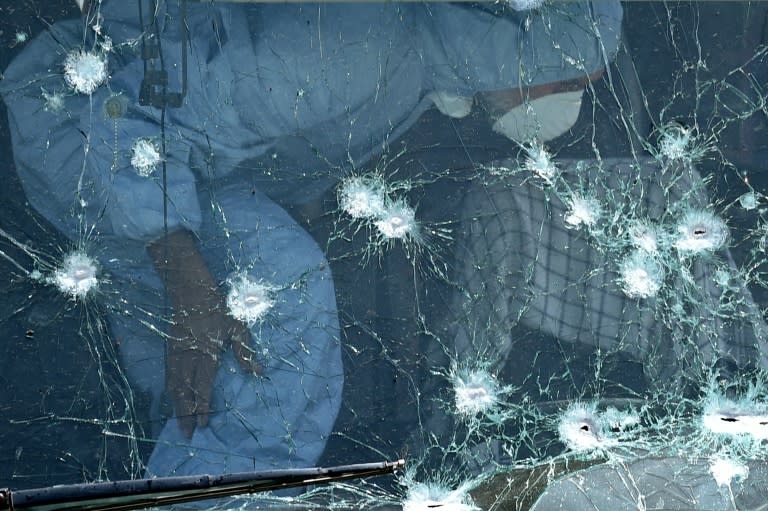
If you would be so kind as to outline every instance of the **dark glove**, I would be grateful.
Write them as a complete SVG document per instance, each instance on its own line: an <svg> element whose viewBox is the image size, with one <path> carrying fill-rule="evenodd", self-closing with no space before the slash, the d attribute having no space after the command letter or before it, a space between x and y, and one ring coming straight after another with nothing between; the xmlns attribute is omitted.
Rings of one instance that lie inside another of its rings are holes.
<svg viewBox="0 0 768 511"><path fill-rule="evenodd" d="M230 346L240 366L248 374L261 374L262 370L253 354L250 332L245 325L228 314L224 297L216 285L196 245L193 235L186 231L178 231L150 244L149 251L163 279L174 310L170 335L167 341L167 361L166 388L173 402L174 411L182 431L190 439L196 426L203 427L207 425L214 379L219 365L219 355Z"/></svg>

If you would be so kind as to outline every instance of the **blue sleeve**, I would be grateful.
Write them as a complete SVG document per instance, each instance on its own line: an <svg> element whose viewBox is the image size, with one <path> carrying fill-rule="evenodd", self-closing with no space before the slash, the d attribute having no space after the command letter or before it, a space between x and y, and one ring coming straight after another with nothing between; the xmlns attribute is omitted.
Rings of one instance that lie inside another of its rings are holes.
<svg viewBox="0 0 768 511"><path fill-rule="evenodd" d="M472 96L475 92L526 87L583 77L606 65L617 51L621 34L622 8L619 2L598 0L593 2L547 2L539 9L523 12L518 12L499 6L485 8L463 3L426 3L418 15L422 28L426 75L430 89L446 91L463 96Z"/></svg>
<svg viewBox="0 0 768 511"><path fill-rule="evenodd" d="M78 94L64 80L64 64L67 54L82 48L85 39L85 50L102 51L87 37L90 30L79 19L58 23L35 39L12 63L6 71L2 91L8 110L16 165L27 195L33 206L55 225L73 239L82 238L83 224L130 239L147 240L160 236L163 226L163 192L160 166L147 176L142 175L131 165L132 145L140 139L160 141L159 110L138 106L138 92L144 72L137 45L138 27L114 22L105 25L113 37L114 52L107 53L110 78L91 95ZM163 157L167 166L168 224L170 230L182 226L195 230L200 221L200 209L197 199L194 174L189 167L190 148L177 133L170 141ZM54 94L62 96L61 109L46 103L46 97ZM117 108L118 116L107 114L107 104Z"/></svg>

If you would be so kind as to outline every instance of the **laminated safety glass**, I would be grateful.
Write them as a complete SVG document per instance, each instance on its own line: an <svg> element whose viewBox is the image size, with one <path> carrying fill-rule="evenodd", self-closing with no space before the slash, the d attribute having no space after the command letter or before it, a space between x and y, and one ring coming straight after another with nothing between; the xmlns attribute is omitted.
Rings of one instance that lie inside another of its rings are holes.
<svg viewBox="0 0 768 511"><path fill-rule="evenodd" d="M294 469L406 460L392 475L183 504L193 509L572 510L766 509L768 482L768 2L498 0L491 2L271 2L200 0L4 0L0 5L0 164L4 184L0 189L0 390L0 487L21 490L67 484Z"/></svg>

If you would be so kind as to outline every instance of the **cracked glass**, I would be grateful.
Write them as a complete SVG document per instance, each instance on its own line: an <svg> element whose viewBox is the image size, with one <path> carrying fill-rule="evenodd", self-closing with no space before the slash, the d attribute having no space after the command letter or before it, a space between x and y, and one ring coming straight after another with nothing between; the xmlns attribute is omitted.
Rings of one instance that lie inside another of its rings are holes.
<svg viewBox="0 0 768 511"><path fill-rule="evenodd" d="M768 498L768 256L768 3L503 0L492 2L288 2L153 0L27 1L0 5L1 131L0 312L2 404L0 486L20 490L65 484L246 472L406 460L393 475L186 504L194 508L474 510L763 509Z"/></svg>

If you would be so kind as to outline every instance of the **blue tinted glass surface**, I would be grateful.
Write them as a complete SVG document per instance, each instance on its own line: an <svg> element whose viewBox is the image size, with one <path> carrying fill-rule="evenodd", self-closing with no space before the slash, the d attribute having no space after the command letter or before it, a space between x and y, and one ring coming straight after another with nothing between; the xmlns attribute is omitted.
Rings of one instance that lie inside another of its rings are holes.
<svg viewBox="0 0 768 511"><path fill-rule="evenodd" d="M13 489L129 479L316 467L404 459L405 466L389 476L200 503L199 507L289 509L758 509L766 500L768 441L767 212L768 102L768 5L760 2L652 2L516 0L493 2L282 3L169 0L62 2L23 2L0 7L0 94L3 100L0 243L3 418L0 484Z"/></svg>

